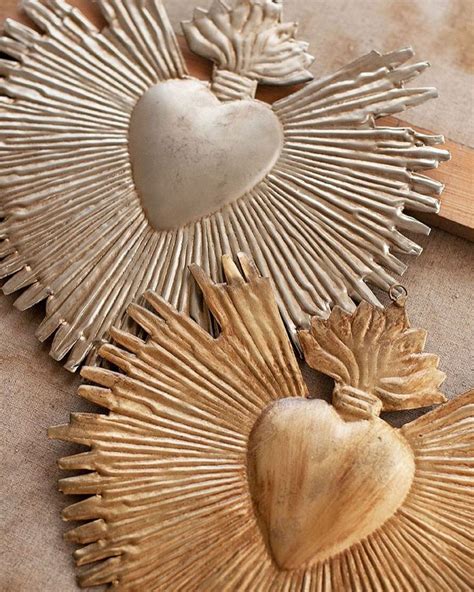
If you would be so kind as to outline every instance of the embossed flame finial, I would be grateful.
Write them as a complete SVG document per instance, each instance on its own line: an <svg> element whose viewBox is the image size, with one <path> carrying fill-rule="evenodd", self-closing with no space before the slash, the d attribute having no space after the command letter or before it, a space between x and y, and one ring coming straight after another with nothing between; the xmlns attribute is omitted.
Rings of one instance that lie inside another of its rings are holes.
<svg viewBox="0 0 474 592"><path fill-rule="evenodd" d="M209 10L195 9L193 20L182 23L183 30L190 48L193 52L213 61L217 71L227 71L265 84L282 85L301 83L311 80L313 76L307 69L314 59L307 51L309 43L296 40L297 22L282 23L282 3L269 0L238 0L230 6L222 0L215 0Z"/></svg>
<svg viewBox="0 0 474 592"><path fill-rule="evenodd" d="M363 301L351 315L336 307L327 320L313 318L310 330L298 331L306 362L313 368L333 378L336 383L333 396L333 405L345 413L366 417L377 415L382 411L397 411L428 406L445 402L445 397L438 389L447 376L438 369L439 356L423 352L427 335L425 330L410 327L403 297L384 310Z"/></svg>

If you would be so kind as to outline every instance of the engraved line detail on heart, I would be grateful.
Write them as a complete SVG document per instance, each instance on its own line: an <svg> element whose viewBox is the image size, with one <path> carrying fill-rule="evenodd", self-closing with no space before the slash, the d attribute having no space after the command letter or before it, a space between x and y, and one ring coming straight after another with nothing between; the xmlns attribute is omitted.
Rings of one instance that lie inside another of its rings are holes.
<svg viewBox="0 0 474 592"><path fill-rule="evenodd" d="M408 49L382 55L373 51L331 75L323 76L270 106L254 99L257 83L283 84L308 81L310 61L306 43L296 40L296 25L282 22L282 4L265 0L238 0L232 8L216 0L209 11L197 9L192 20L182 25L191 49L214 61L214 73L209 86L190 77L161 0L97 0L108 25L101 31L63 0L26 0L21 4L40 32L8 19L5 24L0 50L12 58L0 60L0 185L0 274L5 294L20 292L15 304L21 311L46 300L46 316L36 332L41 341L53 336L50 354L74 372L88 355L92 364L98 346L114 324L132 330L124 314L126 306L150 288L207 327L210 317L193 289L187 266L197 262L217 281L221 280L220 255L242 251L251 254L262 274L271 278L286 325L292 335L314 315L327 317L336 304L350 312L361 299L377 304L371 286L387 290L406 268L397 255L419 254L421 250L403 231L428 232L427 227L402 211L437 212L442 185L420 174L450 156L434 145L443 140L408 129L374 125L377 118L420 104L437 95L433 88L404 88L404 84L426 69L427 63L405 64L414 54Z"/></svg>
<svg viewBox="0 0 474 592"><path fill-rule="evenodd" d="M116 328L112 332L114 343L102 346L100 352L110 368L84 367L81 374L90 383L79 388L79 395L107 410L105 414L73 413L68 425L50 428L50 437L87 446L90 450L61 459L59 468L83 473L59 480L60 490L67 494L87 496L64 510L63 519L83 522L66 533L66 539L81 546L74 552L81 587L111 584L114 590L175 590L261 592L323 590L328 592L398 590L470 590L472 581L472 455L474 391L442 405L397 431L379 417L380 410L400 410L444 402L439 387L445 376L438 368L438 356L424 352L426 332L410 327L404 307L397 303L385 310L363 302L352 314L336 308L327 321L315 320L302 339L307 362L336 380L332 405L308 393L268 280L262 278L247 257L240 257L241 269L227 256L223 261L226 284L215 284L200 267L192 269L222 333L216 338L153 292L145 295L151 309L132 304L128 312L148 335L144 340Z"/></svg>

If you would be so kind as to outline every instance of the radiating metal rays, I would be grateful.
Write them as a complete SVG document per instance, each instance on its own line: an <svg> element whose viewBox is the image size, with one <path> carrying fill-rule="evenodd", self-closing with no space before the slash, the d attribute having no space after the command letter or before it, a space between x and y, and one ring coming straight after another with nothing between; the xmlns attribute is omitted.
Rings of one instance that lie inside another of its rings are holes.
<svg viewBox="0 0 474 592"><path fill-rule="evenodd" d="M50 354L75 371L86 357L92 363L99 344L114 326L131 329L124 315L127 305L150 288L207 327L208 320L187 269L192 262L200 265L216 280L220 280L220 255L249 252L262 273L271 278L285 324L294 337L297 327L307 327L311 315L327 316L336 304L350 311L360 299L377 303L371 285L388 290L405 268L397 254L418 254L422 249L401 233L405 230L427 232L427 228L402 210L437 211L441 185L419 174L449 157L434 145L442 138L425 136L408 129L375 127L375 118L419 104L436 95L433 89L403 87L404 83L420 73L427 64L403 65L413 55L409 49L382 55L373 52L329 76L320 78L269 107L252 99L256 83L270 76L276 82L277 63L234 58L246 47L237 41L246 35L276 58L280 49L291 58L282 71L280 82L288 82L286 74L304 71L310 61L305 45L295 40L295 27L281 24L281 4L243 1L230 10L217 1L209 13L199 11L187 35L195 39L199 31L225 27L232 47L226 63L217 61L211 87L226 104L224 109L250 110L257 119L254 126L229 128L226 150L209 142L217 130L198 127L199 109L192 119L199 129L172 132L167 145L178 154L160 178L163 160L153 154L153 134L143 135L143 149L131 126L137 104L161 83L172 79L177 88L193 86L160 0L103 0L98 3L109 25L101 32L63 1L27 1L24 8L42 32L8 21L0 44L14 60L2 62L0 177L1 188L0 271L6 293L21 292L15 305L22 310L46 299L46 317L36 333L41 340L54 335ZM218 103L203 118L212 125L222 125ZM167 105L157 105L156 116L177 108L171 94ZM203 142L210 157L193 164L193 155L203 154ZM152 107L149 111L149 131L156 128ZM273 135L266 132L271 119L279 129ZM259 27L266 42L261 45ZM251 127L257 135L252 143Z"/></svg>
<svg viewBox="0 0 474 592"><path fill-rule="evenodd" d="M242 273L228 257L224 261L226 284L215 285L200 268L192 270L223 333L216 339L157 295L146 295L152 310L133 305L129 313L148 335L145 341L118 329L111 332L115 343L102 346L100 354L119 371L88 367L81 371L90 384L80 388L80 395L107 410L107 414L73 414L68 425L50 429L50 437L87 445L90 451L60 460L61 469L87 471L59 482L63 493L89 496L64 510L64 519L84 522L69 532L66 538L82 546L74 553L82 587L111 583L119 591L178 589L246 591L360 590L378 592L389 585L406 590L469 590L472 579L469 527L472 517L472 435L474 393L466 394L396 431L380 418L377 384L383 383L386 367L373 361L385 359L391 338L399 361L391 370L391 385L397 373L403 390L410 380L420 405L431 403L443 376L436 369L437 361L422 353L421 332L408 327L403 311L379 311L367 303L350 316L336 311L328 323L344 341L325 339L324 331L315 324L314 341L304 341L308 361L335 376L338 384L334 405L306 397L307 392L268 282L260 278L246 257L242 259ZM350 384L363 385L366 374L373 379L365 393ZM408 348L398 351L398 340L404 339ZM383 405L391 407L386 393L382 393ZM359 355L361 346L369 355Z"/></svg>

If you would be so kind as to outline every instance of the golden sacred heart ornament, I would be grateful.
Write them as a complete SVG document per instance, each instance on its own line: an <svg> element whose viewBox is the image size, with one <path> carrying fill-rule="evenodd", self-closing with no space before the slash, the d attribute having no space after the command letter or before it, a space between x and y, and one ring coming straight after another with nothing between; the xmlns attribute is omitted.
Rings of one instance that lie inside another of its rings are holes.
<svg viewBox="0 0 474 592"><path fill-rule="evenodd" d="M375 124L377 119L421 104L437 95L434 88L404 86L427 68L427 62L409 63L414 54L409 48L381 55L374 51L341 68L338 72L313 78L308 69L313 60L306 43L297 40L296 24L284 22L282 2L271 0L214 0L208 10L198 8L183 28L190 49L213 62L212 80L204 82L191 77L161 0L96 0L107 24L101 31L64 0L23 0L22 6L35 29L7 19L0 42L0 50L13 59L0 61L0 276L5 294L19 293L15 305L22 310L46 300L46 316L36 332L40 341L52 338L51 355L75 372L85 360L92 365L101 342L110 338L111 326L137 333L137 327L125 314L128 305L150 289L208 329L215 330L187 269L191 263L201 265L215 282L222 281L220 258L225 254L250 253L260 272L271 280L286 327L297 346L296 329L309 326L311 315L327 316L336 304L351 313L360 299L379 306L373 287L388 291L406 267L397 255L418 255L422 249L403 232L429 232L429 228L405 212L438 212L442 184L421 174L449 158L449 154L436 146L444 140L406 128ZM289 85L304 85L270 106L255 98L258 84Z"/></svg>
<svg viewBox="0 0 474 592"><path fill-rule="evenodd" d="M113 328L113 343L103 345L99 352L111 367L84 367L81 373L88 383L80 388L80 395L107 410L106 414L74 413L68 425L51 428L49 436L87 446L89 450L60 460L60 468L82 472L59 481L63 493L86 496L64 510L64 519L84 522L68 532L65 538L81 546L74 552L81 587L108 584L120 591L145 590L247 591L254 592L324 590L328 592L397 590L470 591L473 578L470 529L473 518L472 446L474 391L447 402L400 429L394 429L379 417L381 411L416 408L445 402L438 389L443 380L437 356L423 352L427 332L409 327L403 298L385 309L362 302L352 314L336 308L327 320L313 319L310 328L299 335L307 363L335 379L332 406L308 393L268 279L263 279L247 256L240 255L240 270L229 256L222 258L226 283L216 284L199 266L191 268L220 332L215 337L152 291L145 295L150 308L132 304L128 313L146 331L147 339Z"/></svg>
<svg viewBox="0 0 474 592"><path fill-rule="evenodd" d="M347 549L383 525L403 503L411 487L415 470L413 454L407 442L381 419L351 421L344 418L331 406L320 400L293 399L281 399L264 412L252 434L249 444L250 456L250 484L254 501L276 562L282 569L296 569L312 565Z"/></svg>

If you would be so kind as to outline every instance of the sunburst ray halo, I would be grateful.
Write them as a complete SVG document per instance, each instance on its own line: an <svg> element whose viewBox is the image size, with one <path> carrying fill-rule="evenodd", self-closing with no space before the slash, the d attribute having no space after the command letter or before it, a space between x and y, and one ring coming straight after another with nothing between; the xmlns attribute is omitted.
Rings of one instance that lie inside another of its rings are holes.
<svg viewBox="0 0 474 592"><path fill-rule="evenodd" d="M84 545L75 552L82 587L111 583L118 590L271 591L378 591L387 588L401 590L470 590L471 577L469 526L472 519L472 416L474 393L462 396L396 431L371 412L382 407L401 409L443 400L437 386L444 379L435 356L423 353L424 332L410 328L402 311L393 307L385 312L364 303L351 315L335 310L326 325L317 321L303 339L309 362L336 377L337 409L320 400L306 399L307 392L269 284L244 257L241 273L229 258L223 260L227 284L216 285L197 267L193 271L223 332L216 339L153 292L146 295L154 311L133 304L129 312L148 334L146 341L114 328L115 345L104 345L99 353L122 372L88 366L81 371L90 384L80 387L80 395L108 410L107 414L73 414L68 425L50 429L50 436L88 446L90 451L60 460L61 469L88 471L59 481L63 493L90 496L64 510L64 519L85 521L66 535L67 540ZM285 494L277 496L277 516L288 517L288 530L264 529L251 485L250 458L266 447L279 446L277 431L283 427L284 437L281 453L269 455L289 472L282 475ZM302 442L312 446L309 465L315 470L311 501L325 490L327 471L339 464L347 430L357 430L357 443L349 449L360 461L344 467L344 488L338 483L319 511L299 497L305 489L304 477L295 488L290 474L307 456ZM284 548L308 517L317 519L311 527L321 535L332 500L337 516L324 533L330 539L337 523L350 524L351 543L317 562L309 561L304 552L319 553L317 536L303 538L289 568ZM400 507L391 507L389 518L358 541L359 522L354 526L347 508L355 504L341 498L356 480L356 509L365 508L361 518L392 496ZM276 409L291 414L295 404L305 406L304 417L311 419L308 430L286 433L291 417L266 432L256 448L253 433ZM326 429L334 420L338 423L328 449L318 453ZM382 499L366 487L382 458L382 470L376 473L375 488L382 487ZM367 367L363 352L369 349L380 364ZM399 447L404 463L391 465L392 450ZM297 439L297 457L287 464L287 457ZM365 385L374 391L364 394L357 388ZM390 338L396 344L387 358ZM365 427L369 436L359 439ZM418 399L412 397L418 384ZM393 373L401 373L398 384Z"/></svg>
<svg viewBox="0 0 474 592"><path fill-rule="evenodd" d="M185 194L184 218L174 227L154 226L145 210L144 195L138 188L138 176L158 170L157 184L165 183L166 166L159 169L149 153L151 165L132 167L131 122L141 100L156 86L171 80L188 89L193 85L160 0L98 0L98 4L109 24L101 32L63 0L25 0L22 5L41 33L8 19L0 46L13 60L1 60L0 141L1 206L0 212L0 277L9 278L2 288L6 294L21 290L15 305L22 310L46 299L46 315L36 334L42 340L54 335L50 354L74 371L88 354L92 356L112 325L125 323L125 307L148 288L158 292L178 308L206 324L208 317L194 294L186 265L200 263L215 281L221 279L219 260L222 253L251 252L261 272L272 279L287 328L307 326L311 315L327 316L336 303L349 311L359 299L377 302L366 282L386 290L405 269L396 254L418 254L421 249L398 230L428 232L426 227L402 212L404 208L436 212L441 185L418 174L420 170L433 168L449 154L433 146L442 140L405 129L374 126L375 118L422 103L436 94L432 88L404 88L403 84L424 70L427 64L402 65L413 55L409 49L383 55L374 52L269 107L252 99L257 82L286 83L308 80L306 44L296 41L294 25L281 23L281 2L241 0L231 9L217 0L209 11L198 10L184 28L190 47L217 62L210 90L227 106L246 100L283 133L282 147L274 146L275 162L250 186L225 200L217 193L217 205L188 220L189 212L201 207L208 191L182 170L168 181L172 189L158 196L164 204L176 204L177 176L186 177L191 191ZM218 168L207 182L223 183ZM239 167L240 158L228 158L225 167ZM248 150L243 152L243 162L254 162ZM204 134L197 155L208 145ZM209 93L203 82L199 84L199 93ZM137 142L139 152L145 143L139 134Z"/></svg>

